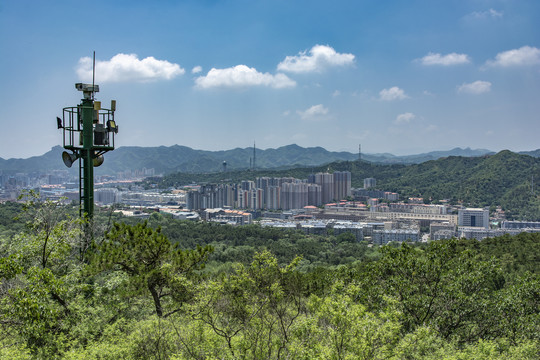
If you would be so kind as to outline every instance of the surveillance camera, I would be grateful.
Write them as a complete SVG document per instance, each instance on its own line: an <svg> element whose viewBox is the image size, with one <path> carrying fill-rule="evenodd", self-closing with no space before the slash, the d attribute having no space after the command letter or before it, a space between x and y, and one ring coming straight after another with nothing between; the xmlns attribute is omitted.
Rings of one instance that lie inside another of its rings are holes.
<svg viewBox="0 0 540 360"><path fill-rule="evenodd" d="M75 86L77 90L85 92L99 92L99 85L86 84L82 83L76 83Z"/></svg>

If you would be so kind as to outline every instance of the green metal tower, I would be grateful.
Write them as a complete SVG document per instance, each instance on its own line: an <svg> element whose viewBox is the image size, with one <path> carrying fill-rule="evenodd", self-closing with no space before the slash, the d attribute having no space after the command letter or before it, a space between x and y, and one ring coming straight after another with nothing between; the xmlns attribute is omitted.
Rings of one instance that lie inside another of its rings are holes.
<svg viewBox="0 0 540 360"><path fill-rule="evenodd" d="M94 207L94 167L100 166L104 162L103 154L114 149L115 134L119 132L114 118L116 107L116 101L112 99L110 109L101 108L101 102L94 99L95 92L99 92L99 85L79 83L75 84L76 89L83 92L83 98L80 104L75 107L67 107L63 109L63 118L56 117L58 129L63 129L63 146L67 151L62 152L62 158L66 166L70 167L78 158L79 162L79 178L80 212L81 217L85 216L89 219L93 219Z"/></svg>

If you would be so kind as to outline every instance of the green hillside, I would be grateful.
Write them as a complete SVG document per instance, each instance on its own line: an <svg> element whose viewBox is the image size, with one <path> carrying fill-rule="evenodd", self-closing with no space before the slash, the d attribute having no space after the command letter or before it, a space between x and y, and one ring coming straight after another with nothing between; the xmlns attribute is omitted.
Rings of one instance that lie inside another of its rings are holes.
<svg viewBox="0 0 540 360"><path fill-rule="evenodd" d="M246 171L206 174L191 174L179 173L167 175L157 183L162 187L179 186L195 183L205 182L209 183L232 182L264 176L307 178L310 173L328 171L350 171L352 175L352 187L363 187L363 178L372 177L377 178L377 187L383 190L397 192L403 197L421 197L436 202L443 199L448 199L453 203L462 202L467 205L480 207L491 206L502 206L510 218L540 220L540 203L538 187L531 188L532 177L540 182L540 159L525 155L518 154L505 150L493 155L478 157L461 157L453 156L411 165L394 164L388 165L354 161L335 162L324 166L299 168L276 171L269 170L252 172Z"/></svg>

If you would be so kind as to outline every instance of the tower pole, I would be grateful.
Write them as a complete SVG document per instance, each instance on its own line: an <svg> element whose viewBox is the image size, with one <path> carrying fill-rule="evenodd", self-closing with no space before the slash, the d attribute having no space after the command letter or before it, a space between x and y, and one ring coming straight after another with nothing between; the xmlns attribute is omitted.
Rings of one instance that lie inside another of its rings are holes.
<svg viewBox="0 0 540 360"><path fill-rule="evenodd" d="M83 187L83 192L82 196L84 213L89 219L93 219L94 207L94 190L93 147L93 134L94 106L93 95L92 98L84 98L80 106L81 121L83 126L82 135L83 141L82 145L81 156L83 163L83 179L81 179Z"/></svg>
<svg viewBox="0 0 540 360"><path fill-rule="evenodd" d="M255 142L254 140L253 153L253 169L255 172L256 162L256 151Z"/></svg>

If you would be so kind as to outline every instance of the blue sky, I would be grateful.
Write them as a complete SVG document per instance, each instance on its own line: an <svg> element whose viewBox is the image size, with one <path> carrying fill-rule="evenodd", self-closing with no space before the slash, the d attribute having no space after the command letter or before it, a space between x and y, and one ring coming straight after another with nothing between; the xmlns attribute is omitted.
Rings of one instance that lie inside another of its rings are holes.
<svg viewBox="0 0 540 360"><path fill-rule="evenodd" d="M95 98L105 104L117 99L118 146L168 146L176 144L207 150L220 150L251 146L255 140L258 148L273 148L294 143L304 147L321 146L329 150L357 151L360 143L364 153L390 153L401 155L463 147L518 151L540 149L540 1L535 0L299 1L210 1L48 1L0 0L0 125L0 158L39 156L62 141L54 119L62 114L62 108L78 104L82 94L75 90L75 82L91 82L91 55L96 50L96 81L101 90Z"/></svg>

